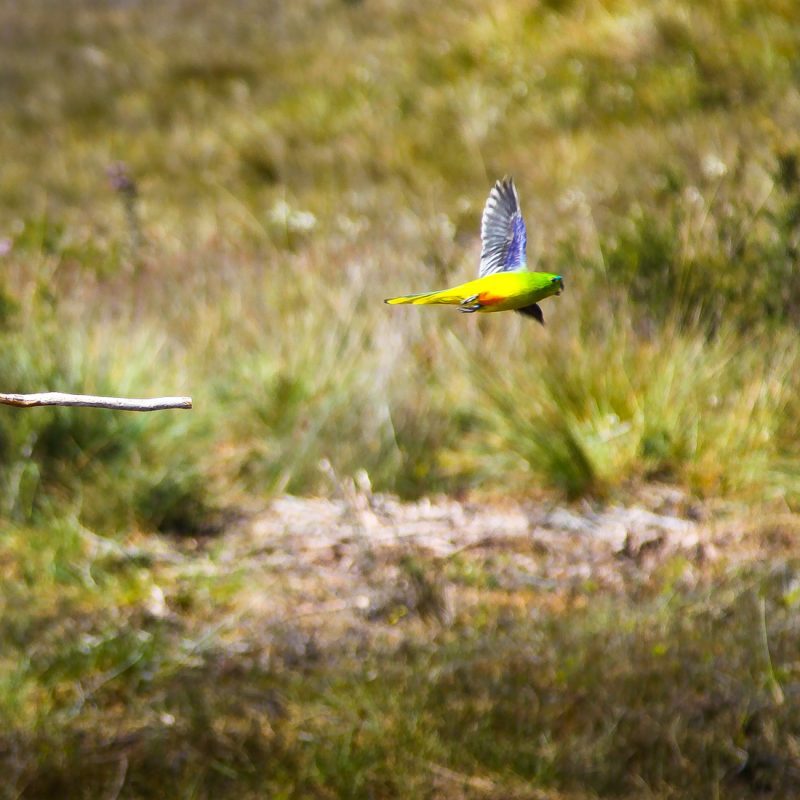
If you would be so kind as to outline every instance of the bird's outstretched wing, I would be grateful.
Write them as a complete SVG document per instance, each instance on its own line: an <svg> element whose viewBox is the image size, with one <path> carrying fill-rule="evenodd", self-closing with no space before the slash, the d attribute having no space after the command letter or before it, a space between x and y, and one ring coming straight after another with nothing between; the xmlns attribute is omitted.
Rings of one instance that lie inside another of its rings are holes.
<svg viewBox="0 0 800 800"><path fill-rule="evenodd" d="M497 181L489 194L482 217L481 232L482 249L480 258L479 277L499 272L520 270L526 268L526 247L527 237L525 224L521 214L517 192L511 177L505 177L502 181Z"/></svg>

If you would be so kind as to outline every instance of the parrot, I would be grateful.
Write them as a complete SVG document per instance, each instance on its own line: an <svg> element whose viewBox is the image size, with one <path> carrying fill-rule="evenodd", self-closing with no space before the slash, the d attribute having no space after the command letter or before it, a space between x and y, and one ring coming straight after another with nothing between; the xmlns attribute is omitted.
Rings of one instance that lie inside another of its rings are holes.
<svg viewBox="0 0 800 800"><path fill-rule="evenodd" d="M512 178L505 177L496 182L489 194L483 212L481 224L481 251L478 278L449 289L389 298L383 301L388 304L413 304L417 305L440 304L455 305L462 313L489 312L512 310L531 317L544 326L544 318L539 301L553 295L560 295L564 288L564 281L560 275L528 270L526 252L527 236L525 223L521 213L518 194Z"/></svg>

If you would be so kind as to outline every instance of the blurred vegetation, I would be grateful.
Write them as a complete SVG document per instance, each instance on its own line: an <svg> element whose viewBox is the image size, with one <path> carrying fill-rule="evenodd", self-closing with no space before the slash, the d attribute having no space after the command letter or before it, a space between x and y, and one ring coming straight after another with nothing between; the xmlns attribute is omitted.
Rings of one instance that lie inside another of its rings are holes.
<svg viewBox="0 0 800 800"><path fill-rule="evenodd" d="M125 753L129 796L186 796L406 796L425 793L428 760L492 775L495 797L525 796L527 781L569 792L707 796L741 765L740 752L755 740L767 763L787 763L779 744L798 734L791 703L766 720L743 629L725 621L732 600L688 595L636 612L593 609L531 626L527 619L473 623L402 655L378 648L370 665L344 656L333 680L324 665L301 674L206 654L179 656L183 633L145 620L151 565L92 561L85 542L159 533L197 536L218 530L229 510L278 493L328 493L332 478L367 473L374 489L414 497L436 492L608 499L651 479L675 482L698 496L796 508L800 500L800 269L800 13L789 0L459 2L444 4L373 2L125 2L0 0L0 379L3 390L194 395L196 411L136 416L62 408L0 413L0 513L5 525L2 703L11 796L94 796ZM480 213L491 182L508 171L515 177L528 223L531 260L564 276L567 292L545 304L546 329L510 314L472 320L442 309L386 309L383 297L464 280L476 271ZM582 667L602 657L603 626L632 613L608 652L608 698L573 706L599 689ZM701 731L686 722L673 684L685 663L694 665ZM335 697L362 699L299 724L292 717L324 684ZM187 582L187 604L208 602L208 587ZM166 752L174 767L171 778L151 768ZM267 779L255 766L268 757L281 766ZM167 730L152 715L161 711L182 721ZM711 656L701 649L711 628L720 637ZM788 654L797 636L791 625L781 636ZM648 695L639 693L642 670L652 679ZM238 697L241 683L259 698Z"/></svg>
<svg viewBox="0 0 800 800"><path fill-rule="evenodd" d="M195 392L200 422L87 420L81 412L42 412L22 425L48 428L7 434L8 460L38 473L36 498L5 497L7 507L63 501L109 519L138 496L143 525L189 527L196 510L228 502L241 488L250 493L326 491L322 458L343 476L366 468L375 487L407 495L486 488L602 495L651 474L679 481L700 493L782 494L794 505L798 428L796 328L800 320L800 177L798 21L787 3L708 2L688 4L572 2L534 6L509 1L489 9L465 1L439 10L354 3L239 5L235 13L203 3L30 4L23 16L8 4L1 13L7 43L0 54L0 142L7 162L0 178L0 223L5 277L1 301L6 387ZM474 274L480 211L491 181L509 170L515 174L531 231L532 258L566 277L567 294L547 304L545 332L508 316L468 321L438 310L387 310L382 297L463 279ZM73 489L68 474L80 455L111 480L90 503Z"/></svg>
<svg viewBox="0 0 800 800"><path fill-rule="evenodd" d="M249 580L280 582L279 574L240 567L231 575L212 550L201 560L169 558L131 546L106 549L66 522L45 533L35 529L7 529L2 542L4 593L0 758L4 769L3 796L50 797L230 797L403 797L487 798L690 797L791 797L800 789L796 744L800 731L798 704L798 566L795 559L698 577L684 559L672 559L645 581L630 570L624 593L603 594L587 585L572 595L536 587L500 591L490 563L484 564L485 586L477 602L459 604L457 616L445 623L410 605L388 623L343 627L331 641L318 629L239 616L233 600ZM418 557L406 569L424 598L441 590L436 564ZM449 583L474 595L477 563L459 560L447 570ZM797 527L784 532L796 548Z"/></svg>

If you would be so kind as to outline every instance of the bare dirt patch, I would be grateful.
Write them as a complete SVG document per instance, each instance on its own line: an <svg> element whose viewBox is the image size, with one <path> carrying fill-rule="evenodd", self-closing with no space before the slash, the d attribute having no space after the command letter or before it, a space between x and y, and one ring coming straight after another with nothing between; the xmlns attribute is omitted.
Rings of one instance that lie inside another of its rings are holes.
<svg viewBox="0 0 800 800"><path fill-rule="evenodd" d="M229 530L215 546L221 547L215 569L239 569L245 589L235 595L233 616L247 627L290 623L325 637L354 629L389 630L401 620L416 618L448 625L460 609L483 602L553 609L583 603L598 593L617 593L647 586L654 574L669 567L680 582L691 585L710 578L725 566L764 558L762 528L771 533L770 556L778 557L793 544L800 525L793 515L746 521L731 508L697 503L673 488L651 488L633 504L594 507L587 503L569 507L544 502L463 503L447 498L425 499L411 503L352 489L338 499L281 497Z"/></svg>

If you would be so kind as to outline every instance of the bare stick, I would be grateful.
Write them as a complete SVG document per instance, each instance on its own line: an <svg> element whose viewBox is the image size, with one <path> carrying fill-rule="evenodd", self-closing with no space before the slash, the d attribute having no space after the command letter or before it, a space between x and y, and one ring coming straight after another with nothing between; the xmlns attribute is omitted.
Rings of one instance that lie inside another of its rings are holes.
<svg viewBox="0 0 800 800"><path fill-rule="evenodd" d="M191 397L168 397L145 399L137 399L67 394L56 392L47 392L34 394L12 394L0 393L0 404L22 407L43 406L70 406L104 408L117 410L140 411L150 411L170 409L192 409L192 401Z"/></svg>

